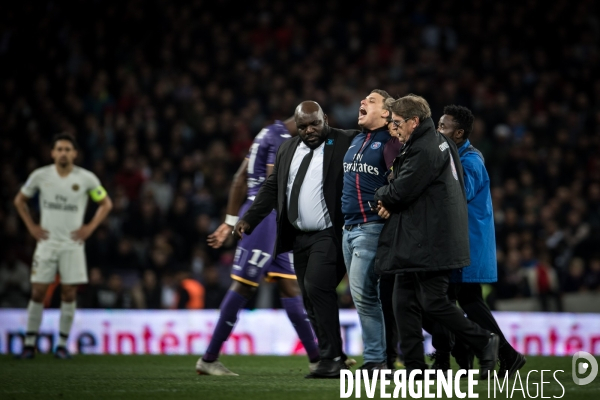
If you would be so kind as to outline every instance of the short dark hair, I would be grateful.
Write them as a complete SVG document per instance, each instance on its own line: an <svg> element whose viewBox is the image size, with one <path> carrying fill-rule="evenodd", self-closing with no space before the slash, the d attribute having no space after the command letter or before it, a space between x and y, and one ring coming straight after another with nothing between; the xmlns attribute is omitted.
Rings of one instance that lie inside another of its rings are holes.
<svg viewBox="0 0 600 400"><path fill-rule="evenodd" d="M471 111L467 108L463 106L453 105L449 105L443 108L443 113L446 115L451 115L458 124L458 129L464 130L464 139L468 139L473 129L474 117Z"/></svg>
<svg viewBox="0 0 600 400"><path fill-rule="evenodd" d="M392 97L387 91L380 89L374 89L370 92L373 93L375 93L381 95L383 98L383 102L385 105L385 101L389 98L393 98Z"/></svg>
<svg viewBox="0 0 600 400"><path fill-rule="evenodd" d="M57 142L63 140L70 141L76 151L78 148L78 146L75 138L71 135L67 133L59 133L54 136L52 140L52 148L54 148Z"/></svg>
<svg viewBox="0 0 600 400"><path fill-rule="evenodd" d="M391 112L389 113L394 113L405 118L418 117L420 121L431 117L431 111L428 102L422 97L411 93L405 96L395 100L391 98L385 101L385 108Z"/></svg>

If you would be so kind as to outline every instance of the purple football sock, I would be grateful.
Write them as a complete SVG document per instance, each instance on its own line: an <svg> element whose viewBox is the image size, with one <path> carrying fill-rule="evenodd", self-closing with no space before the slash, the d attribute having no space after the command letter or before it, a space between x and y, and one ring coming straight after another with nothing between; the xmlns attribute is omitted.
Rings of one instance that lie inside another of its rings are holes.
<svg viewBox="0 0 600 400"><path fill-rule="evenodd" d="M319 361L319 351L313 330L303 305L302 296L297 296L292 298L281 298L282 304L286 311L289 318L301 341L304 346L310 361L311 362Z"/></svg>
<svg viewBox="0 0 600 400"><path fill-rule="evenodd" d="M203 357L203 360L209 362L215 361L218 357L223 344L228 338L236 323L239 310L243 308L247 301L247 299L241 295L233 291L229 290L225 296L220 306L220 315L209 345Z"/></svg>

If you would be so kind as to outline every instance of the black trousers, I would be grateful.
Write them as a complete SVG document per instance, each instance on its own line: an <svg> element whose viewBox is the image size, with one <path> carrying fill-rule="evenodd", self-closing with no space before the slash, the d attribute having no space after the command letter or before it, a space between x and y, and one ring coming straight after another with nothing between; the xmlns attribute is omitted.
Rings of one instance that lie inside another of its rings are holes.
<svg viewBox="0 0 600 400"><path fill-rule="evenodd" d="M394 291L394 307L400 339L400 347L404 357L404 362L407 370L419 369L423 370L428 367L424 360L424 354L422 326L422 317L427 314L434 322L438 323L474 348L476 352L480 351L488 344L490 333L465 317L463 312L448 300L449 271L433 271L431 272L414 272L397 275Z"/></svg>
<svg viewBox="0 0 600 400"><path fill-rule="evenodd" d="M514 350L504 336L493 315L484 300L482 294L481 283L461 283L459 284L450 284L448 295L451 302L458 301L459 305L470 320L474 322L483 328L498 335L500 339L500 346L499 351L500 355L507 355ZM449 331L437 325L430 327L431 325L426 327L426 330L432 334L433 346L439 351L451 351L454 357L458 357L465 356L469 350L469 343L465 342L457 337L456 342L453 346L454 339Z"/></svg>
<svg viewBox="0 0 600 400"><path fill-rule="evenodd" d="M316 232L299 232L294 243L294 266L303 298L305 308L318 340L319 352L322 359L333 359L343 356L343 351L340 327L338 302L336 289L343 275L339 269L343 269L343 258L341 258L341 244L334 234L333 227L325 230Z"/></svg>
<svg viewBox="0 0 600 400"><path fill-rule="evenodd" d="M380 275L380 298L382 306L385 327L386 349L386 354L388 366L392 366L395 362L398 355L398 331L394 314L393 305L393 295L396 276L389 274Z"/></svg>

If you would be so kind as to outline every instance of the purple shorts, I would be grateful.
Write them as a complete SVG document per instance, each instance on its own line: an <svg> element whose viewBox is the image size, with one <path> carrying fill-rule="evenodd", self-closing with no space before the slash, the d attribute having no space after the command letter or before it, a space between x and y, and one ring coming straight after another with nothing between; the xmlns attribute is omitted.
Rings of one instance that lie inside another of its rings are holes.
<svg viewBox="0 0 600 400"><path fill-rule="evenodd" d="M296 279L293 263L293 252L287 252L279 255L273 259L273 256L277 232L276 227L276 212L272 211L253 231L251 235L245 235L238 243L236 250L231 276L233 279L252 286L258 286L262 276L265 276L266 280L277 277L291 279ZM252 200L247 200L240 210L240 218L245 213L252 204Z"/></svg>

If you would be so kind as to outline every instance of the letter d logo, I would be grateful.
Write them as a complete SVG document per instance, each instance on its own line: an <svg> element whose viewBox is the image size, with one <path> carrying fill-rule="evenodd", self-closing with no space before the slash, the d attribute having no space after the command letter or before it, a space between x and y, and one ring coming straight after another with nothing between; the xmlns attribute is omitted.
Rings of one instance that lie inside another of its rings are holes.
<svg viewBox="0 0 600 400"><path fill-rule="evenodd" d="M586 385L592 382L596 377L598 373L598 364L595 358L590 354L586 352L580 351L575 353L572 360L572 377L575 384L580 385ZM588 377L584 378L579 378L578 375L582 375L586 373L589 369L591 371ZM578 363L576 362L581 358L585 359L587 362ZM591 370L589 368L591 365Z"/></svg>

